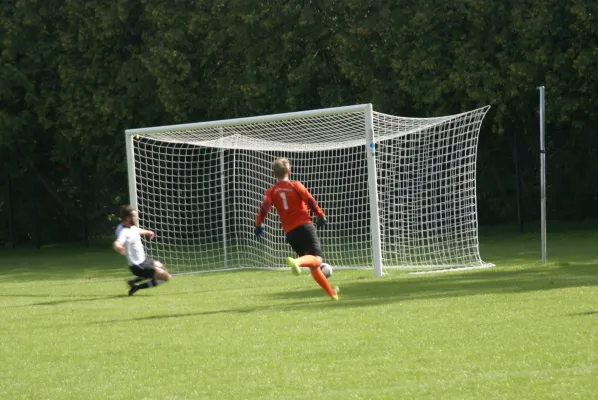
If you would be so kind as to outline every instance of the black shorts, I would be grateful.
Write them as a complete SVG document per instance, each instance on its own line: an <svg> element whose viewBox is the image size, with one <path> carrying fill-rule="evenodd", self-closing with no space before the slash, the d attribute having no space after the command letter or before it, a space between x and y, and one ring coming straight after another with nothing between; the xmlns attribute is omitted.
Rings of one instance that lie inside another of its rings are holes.
<svg viewBox="0 0 598 400"><path fill-rule="evenodd" d="M312 223L308 223L300 226L292 230L286 234L286 239L295 252L300 256L306 255L310 255L322 257L322 253L319 240L317 234L316 229Z"/></svg>
<svg viewBox="0 0 598 400"><path fill-rule="evenodd" d="M151 279L153 278L155 273L154 262L152 259L146 258L147 259L138 265L134 265L129 267L133 275L144 278Z"/></svg>

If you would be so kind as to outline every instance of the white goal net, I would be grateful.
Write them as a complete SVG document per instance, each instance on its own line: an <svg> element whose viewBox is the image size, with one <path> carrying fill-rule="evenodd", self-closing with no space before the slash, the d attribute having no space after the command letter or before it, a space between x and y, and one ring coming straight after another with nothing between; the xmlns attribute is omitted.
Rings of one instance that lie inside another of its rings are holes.
<svg viewBox="0 0 598 400"><path fill-rule="evenodd" d="M275 210L268 215L264 240L254 237L255 219L266 189L275 182L271 170L273 159L286 156L291 161L292 179L303 182L326 213L329 224L318 232L326 261L337 268L373 268L378 276L384 268L401 268L421 271L491 266L480 259L477 228L476 191L476 154L479 131L487 107L456 115L434 118L405 118L372 112L371 104L193 124L126 130L131 204L139 210L140 226L156 232L156 239L145 242L149 256L165 263L172 272L183 273L248 268L285 269L284 258L294 254L285 240Z"/></svg>

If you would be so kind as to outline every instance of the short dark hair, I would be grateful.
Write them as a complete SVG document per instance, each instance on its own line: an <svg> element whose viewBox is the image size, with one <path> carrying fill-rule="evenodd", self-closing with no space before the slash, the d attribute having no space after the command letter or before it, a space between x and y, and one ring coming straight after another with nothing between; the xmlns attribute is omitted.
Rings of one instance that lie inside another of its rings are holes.
<svg viewBox="0 0 598 400"><path fill-rule="evenodd" d="M132 206L128 205L122 205L120 209L120 214L121 220L123 220L129 217L131 217L133 212L135 211Z"/></svg>

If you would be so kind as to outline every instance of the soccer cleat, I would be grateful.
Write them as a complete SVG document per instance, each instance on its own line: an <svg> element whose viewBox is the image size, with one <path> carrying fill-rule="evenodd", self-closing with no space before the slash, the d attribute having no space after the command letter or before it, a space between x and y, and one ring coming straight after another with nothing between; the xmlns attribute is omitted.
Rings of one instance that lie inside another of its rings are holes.
<svg viewBox="0 0 598 400"><path fill-rule="evenodd" d="M130 289L128 293L128 296L133 296L135 292L139 290L139 285L135 284L133 284Z"/></svg>
<svg viewBox="0 0 598 400"><path fill-rule="evenodd" d="M336 294L332 296L331 295L331 300L335 301L339 301L339 298L338 293L340 292L340 288L337 286L336 286L332 289L334 290Z"/></svg>
<svg viewBox="0 0 598 400"><path fill-rule="evenodd" d="M301 270L296 260L291 257L287 257L286 260L287 265L291 268L292 273L295 275L301 275Z"/></svg>

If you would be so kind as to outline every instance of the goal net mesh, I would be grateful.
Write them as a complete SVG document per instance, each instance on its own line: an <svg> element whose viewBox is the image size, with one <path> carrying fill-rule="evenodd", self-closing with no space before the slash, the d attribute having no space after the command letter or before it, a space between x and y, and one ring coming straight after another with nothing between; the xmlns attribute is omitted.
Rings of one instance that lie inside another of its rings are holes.
<svg viewBox="0 0 598 400"><path fill-rule="evenodd" d="M271 211L266 221L265 237L259 241L254 235L255 220L265 190L275 182L272 172L272 161L279 157L290 158L292 179L301 181L311 192L327 215L328 225L318 232L326 261L336 268L371 268L373 252L368 177L365 110L312 116L307 113L278 120L247 119L137 130L133 140L133 159L128 168L134 167L136 204L139 211L140 227L156 231L156 239L145 242L149 257L163 261L172 272L185 273L245 268L275 269L285 268L284 257L294 254L285 240L275 209ZM383 268L401 268L417 270L489 266L480 259L478 242L475 180L477 143L480 127L487 107L462 114L436 118L416 119L373 113L379 219Z"/></svg>

